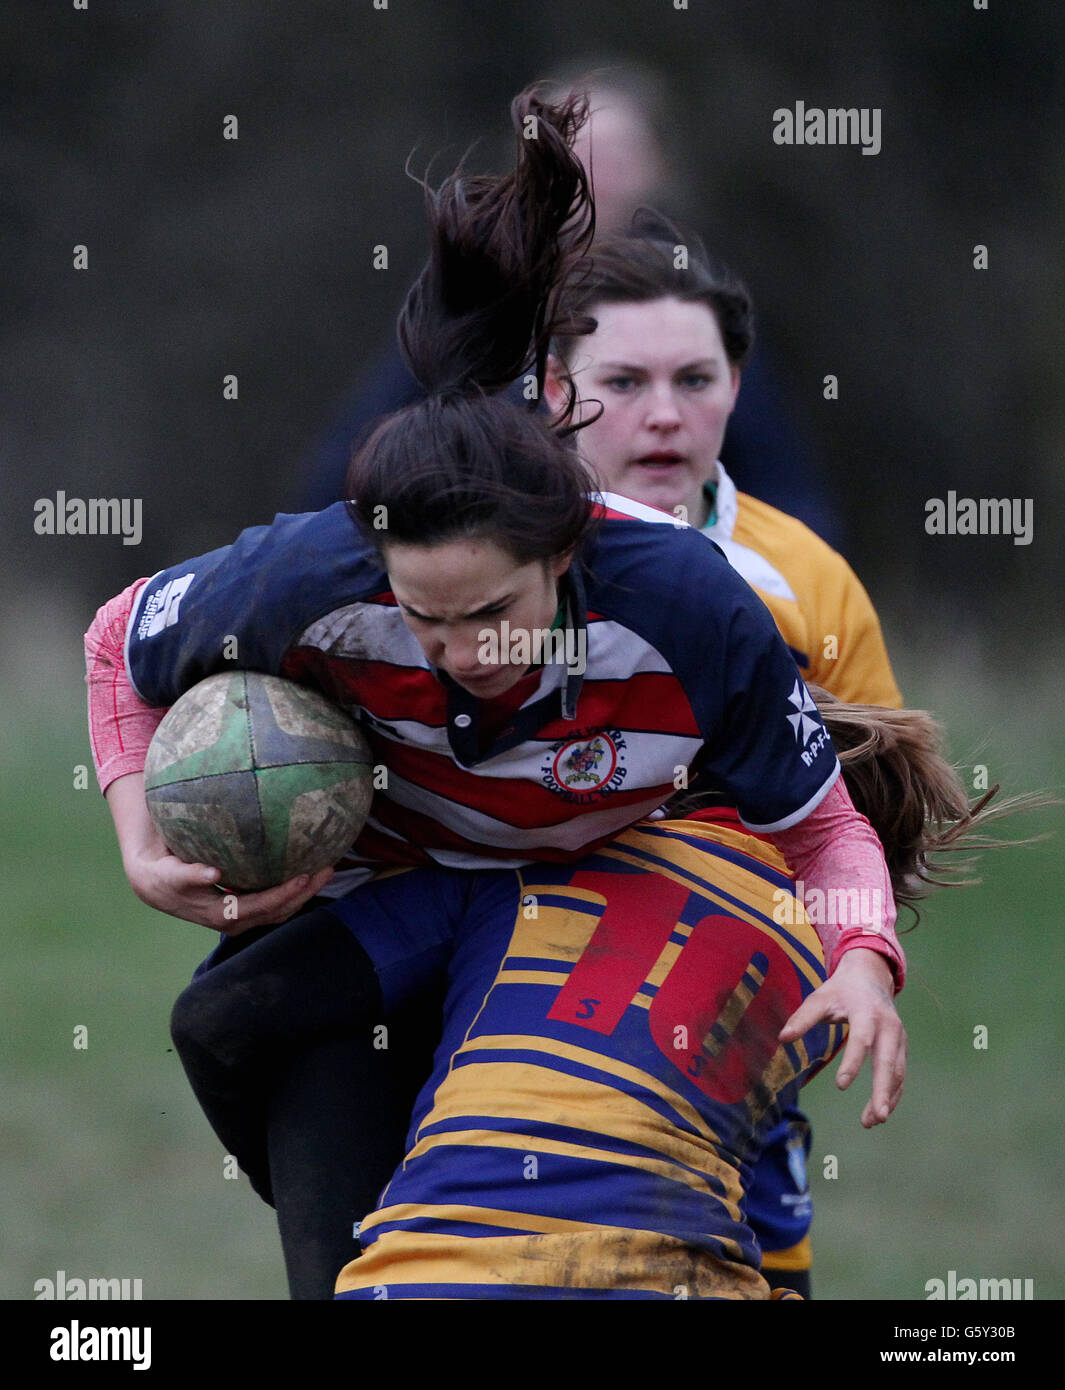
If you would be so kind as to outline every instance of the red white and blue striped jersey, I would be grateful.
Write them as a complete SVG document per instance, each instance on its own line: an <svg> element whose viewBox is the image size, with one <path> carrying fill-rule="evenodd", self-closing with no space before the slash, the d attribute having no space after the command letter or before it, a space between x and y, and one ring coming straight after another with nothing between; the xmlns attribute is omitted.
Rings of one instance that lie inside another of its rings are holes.
<svg viewBox="0 0 1065 1390"><path fill-rule="evenodd" d="M746 827L768 833L798 824L821 802L840 772L830 738L767 609L706 537L659 512L615 495L604 496L599 530L575 557L561 582L567 633L584 664L546 663L521 706L503 716L430 665L394 600L380 557L359 531L344 504L244 531L232 545L163 571L144 586L131 613L125 661L133 689L150 705L168 705L203 678L235 666L286 677L318 689L358 718L387 777L344 867L435 862L457 868L514 867L537 861L572 862L661 807L694 764L731 796ZM353 880L339 874L329 891L350 888Z"/></svg>

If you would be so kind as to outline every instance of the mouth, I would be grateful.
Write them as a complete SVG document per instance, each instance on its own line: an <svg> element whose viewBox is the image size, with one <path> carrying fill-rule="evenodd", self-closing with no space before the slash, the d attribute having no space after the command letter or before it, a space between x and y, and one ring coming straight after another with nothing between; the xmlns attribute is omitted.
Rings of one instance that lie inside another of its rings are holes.
<svg viewBox="0 0 1065 1390"><path fill-rule="evenodd" d="M667 450L661 450L649 453L634 460L637 465L654 471L667 470L685 462L685 456L677 451Z"/></svg>
<svg viewBox="0 0 1065 1390"><path fill-rule="evenodd" d="M459 684L463 686L477 687L490 685L499 679L502 672L498 670L487 672L479 671L471 674L459 673L452 673L452 678Z"/></svg>

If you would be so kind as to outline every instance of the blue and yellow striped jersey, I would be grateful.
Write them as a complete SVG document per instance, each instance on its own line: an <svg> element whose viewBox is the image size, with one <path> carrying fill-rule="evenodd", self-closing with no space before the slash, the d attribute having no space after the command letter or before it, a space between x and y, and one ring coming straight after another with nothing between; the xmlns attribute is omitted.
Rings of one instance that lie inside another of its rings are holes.
<svg viewBox="0 0 1065 1390"><path fill-rule="evenodd" d="M550 865L477 876L453 961L444 1033L433 1076L419 1098L405 1161L362 1229L363 1254L343 1270L336 1288L341 1298L768 1298L743 1204L760 1128L837 1049L843 1032L838 1025L822 1025L794 1044L779 1045L778 1031L803 998L825 979L820 945L797 904L779 858L766 844L720 825L661 820L632 828L579 866Z"/></svg>

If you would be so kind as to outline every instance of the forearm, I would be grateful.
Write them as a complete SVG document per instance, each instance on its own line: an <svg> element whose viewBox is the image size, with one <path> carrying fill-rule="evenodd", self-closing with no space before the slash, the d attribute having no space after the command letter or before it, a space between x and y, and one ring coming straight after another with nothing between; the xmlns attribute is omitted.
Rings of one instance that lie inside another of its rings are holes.
<svg viewBox="0 0 1065 1390"><path fill-rule="evenodd" d="M166 710L146 705L133 691L126 672L124 653L125 631L136 595L145 581L139 581L100 609L85 638L91 743L97 775L112 814L126 874L134 893L144 902L162 912L233 935L261 925L284 921L318 892L333 872L329 868L312 877L302 875L274 888L240 897L239 922L226 905L236 901L231 894L225 899L214 889L220 876L218 870L203 864L186 864L171 854L150 816L145 799L143 769L148 746Z"/></svg>
<svg viewBox="0 0 1065 1390"><path fill-rule="evenodd" d="M904 984L905 958L894 929L896 909L882 846L867 819L856 810L841 776L819 807L799 825L770 837L796 877L796 888L822 944L829 974L834 971L845 953L857 948L870 949L886 957L893 969L896 993Z"/></svg>
<svg viewBox="0 0 1065 1390"><path fill-rule="evenodd" d="M131 866L139 855L150 853L161 855L168 852L164 843L150 816L145 798L143 774L139 772L118 777L109 784L105 794L115 827L124 865Z"/></svg>

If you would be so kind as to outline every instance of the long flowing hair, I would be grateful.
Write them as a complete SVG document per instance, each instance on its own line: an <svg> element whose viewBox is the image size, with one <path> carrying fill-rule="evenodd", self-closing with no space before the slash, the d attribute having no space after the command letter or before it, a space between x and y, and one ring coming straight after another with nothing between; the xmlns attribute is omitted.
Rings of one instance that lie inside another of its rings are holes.
<svg viewBox="0 0 1065 1390"><path fill-rule="evenodd" d="M533 88L511 103L517 153L513 170L504 176L468 175L461 167L434 190L423 181L430 238L429 258L399 313L398 336L404 359L427 396L384 420L355 454L347 478L348 509L371 541L383 548L390 542L426 545L459 538L492 539L522 564L574 551L593 527L593 480L568 440L569 412L555 422L534 411L542 393L548 348L554 335L590 329L559 309L559 292L594 235L594 210L585 169L572 151L573 140L588 115L585 97L574 93L556 105L546 104ZM497 394L524 375L529 409Z"/></svg>
<svg viewBox="0 0 1065 1390"><path fill-rule="evenodd" d="M975 853L1031 841L1003 840L985 833L988 824L1017 812L1054 804L1053 799L1033 792L993 801L1000 789L997 785L972 800L956 768L943 756L943 727L926 711L844 703L814 684L809 690L820 711L841 762L843 776L856 808L869 819L883 846L896 900L912 908L938 886L967 886L980 881L972 876Z"/></svg>

